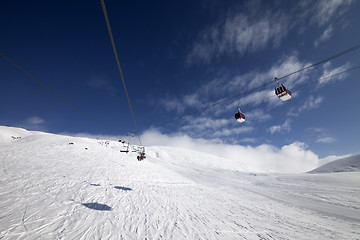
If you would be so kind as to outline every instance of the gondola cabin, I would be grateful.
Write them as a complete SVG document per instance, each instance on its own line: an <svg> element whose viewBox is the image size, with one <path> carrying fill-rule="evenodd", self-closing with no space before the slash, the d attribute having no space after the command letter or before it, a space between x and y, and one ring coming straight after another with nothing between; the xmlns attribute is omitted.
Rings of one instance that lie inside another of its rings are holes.
<svg viewBox="0 0 360 240"><path fill-rule="evenodd" d="M283 101L287 101L287 100L291 99L291 94L290 90L287 89L283 84L279 84L276 88L275 86L275 93L279 98L280 99Z"/></svg>
<svg viewBox="0 0 360 240"><path fill-rule="evenodd" d="M245 116L240 110L240 108L238 108L238 112L235 113L235 117L236 121L240 123L245 122Z"/></svg>

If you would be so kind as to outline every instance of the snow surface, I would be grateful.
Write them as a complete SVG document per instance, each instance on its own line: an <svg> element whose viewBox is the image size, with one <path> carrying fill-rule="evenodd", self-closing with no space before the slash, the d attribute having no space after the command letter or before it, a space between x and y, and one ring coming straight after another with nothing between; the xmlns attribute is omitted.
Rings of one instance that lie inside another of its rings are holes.
<svg viewBox="0 0 360 240"><path fill-rule="evenodd" d="M360 239L360 172L351 172L312 174L261 174L250 172L246 166L241 166L236 162L206 154L179 148L160 146L147 148L147 159L140 162L136 160L136 153L120 153L121 143L110 141L81 138L26 131L18 128L0 127L0 207L0 239Z"/></svg>
<svg viewBox="0 0 360 240"><path fill-rule="evenodd" d="M309 172L310 173L322 173L341 172L359 172L360 170L360 154L359 154L344 158L328 163L320 167Z"/></svg>

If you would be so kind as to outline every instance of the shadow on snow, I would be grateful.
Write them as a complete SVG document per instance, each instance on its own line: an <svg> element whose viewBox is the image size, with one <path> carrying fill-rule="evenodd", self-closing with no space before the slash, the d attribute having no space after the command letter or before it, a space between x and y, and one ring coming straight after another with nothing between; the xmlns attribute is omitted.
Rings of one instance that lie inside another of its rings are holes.
<svg viewBox="0 0 360 240"><path fill-rule="evenodd" d="M96 202L94 203L82 203L82 205L86 207L94 210L105 211L111 211L112 209L111 207L105 204L96 203Z"/></svg>
<svg viewBox="0 0 360 240"><path fill-rule="evenodd" d="M99 184L89 184L92 186L102 186Z"/></svg>
<svg viewBox="0 0 360 240"><path fill-rule="evenodd" d="M126 191L130 191L133 189L126 187L116 186L113 188Z"/></svg>

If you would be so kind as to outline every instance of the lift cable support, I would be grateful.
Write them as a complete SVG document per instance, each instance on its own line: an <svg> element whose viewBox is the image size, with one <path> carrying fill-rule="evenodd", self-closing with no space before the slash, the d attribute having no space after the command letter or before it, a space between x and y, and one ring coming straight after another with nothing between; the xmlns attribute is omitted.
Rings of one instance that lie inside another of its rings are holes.
<svg viewBox="0 0 360 240"><path fill-rule="evenodd" d="M117 64L118 69L122 80L123 86L125 91L131 114L133 121L135 127L136 133L138 137L140 145L142 145L141 142L139 133L135 119L134 113L132 107L129 96L127 90L124 78L120 64L116 48L112 32L110 25L106 8L104 0L101 0L101 3L105 19L109 35L113 50Z"/></svg>
<svg viewBox="0 0 360 240"><path fill-rule="evenodd" d="M97 126L102 129L106 131L110 131L110 130L88 115L86 114L82 111L67 100L57 93L50 88L44 83L35 77L17 64L2 53L0 51L0 55L13 65L19 69L47 90L57 97L62 101L75 110L86 118L91 121Z"/></svg>

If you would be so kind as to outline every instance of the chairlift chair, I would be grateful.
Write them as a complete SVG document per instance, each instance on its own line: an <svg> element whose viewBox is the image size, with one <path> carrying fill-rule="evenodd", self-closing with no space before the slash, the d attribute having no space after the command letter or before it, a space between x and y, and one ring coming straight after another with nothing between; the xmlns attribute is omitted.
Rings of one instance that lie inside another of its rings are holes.
<svg viewBox="0 0 360 240"><path fill-rule="evenodd" d="M275 87L275 92L276 96L278 96L280 100L285 101L290 100L292 96L291 95L291 91L284 86L284 85L279 83L277 78L274 78L276 81L278 85L279 86Z"/></svg>
<svg viewBox="0 0 360 240"><path fill-rule="evenodd" d="M120 152L124 152L128 153L129 151L129 144L122 144L124 145L120 148Z"/></svg>
<svg viewBox="0 0 360 240"><path fill-rule="evenodd" d="M129 152L128 148L122 148L121 147L120 152L124 152L128 153Z"/></svg>
<svg viewBox="0 0 360 240"><path fill-rule="evenodd" d="M132 146L132 152L137 152L138 150L136 146Z"/></svg>

